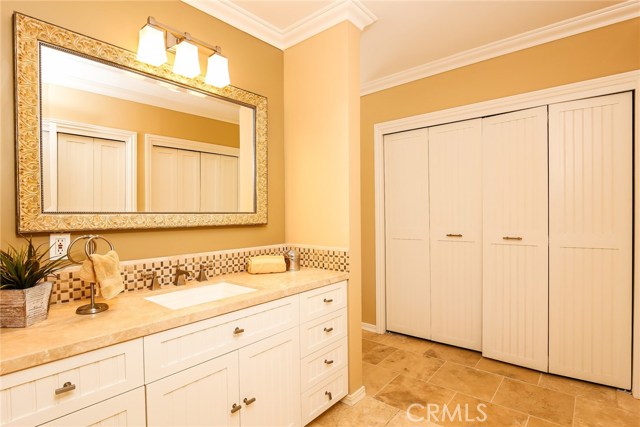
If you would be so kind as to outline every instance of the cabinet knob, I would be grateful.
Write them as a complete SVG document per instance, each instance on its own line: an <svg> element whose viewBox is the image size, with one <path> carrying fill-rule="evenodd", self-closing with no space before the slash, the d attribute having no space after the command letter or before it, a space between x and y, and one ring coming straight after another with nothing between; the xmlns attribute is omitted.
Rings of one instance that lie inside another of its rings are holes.
<svg viewBox="0 0 640 427"><path fill-rule="evenodd" d="M234 413L239 411L242 407L242 406L235 403L234 403L232 407L230 412L233 414Z"/></svg>
<svg viewBox="0 0 640 427"><path fill-rule="evenodd" d="M253 397L249 399L245 398L244 399L243 401L247 406L255 402L257 398Z"/></svg>
<svg viewBox="0 0 640 427"><path fill-rule="evenodd" d="M332 327L328 327L330 328L324 328L324 330L327 334L328 333L332 332L334 328Z"/></svg>
<svg viewBox="0 0 640 427"><path fill-rule="evenodd" d="M333 301L332 297L331 299L324 298L326 299L322 300L326 303L332 303Z"/></svg>
<svg viewBox="0 0 640 427"><path fill-rule="evenodd" d="M445 235L448 237L456 237L460 238L464 236L461 234L453 234L449 233Z"/></svg>
<svg viewBox="0 0 640 427"><path fill-rule="evenodd" d="M62 387L55 390L55 395L57 395L71 391L75 389L76 387L76 385L71 383L72 382L65 382Z"/></svg>
<svg viewBox="0 0 640 427"><path fill-rule="evenodd" d="M329 360L325 359L324 362L325 364L330 365L334 363L334 361L333 360Z"/></svg>
<svg viewBox="0 0 640 427"><path fill-rule="evenodd" d="M239 335L237 334L241 334L246 331L242 328L236 327L233 332L234 334Z"/></svg>
<svg viewBox="0 0 640 427"><path fill-rule="evenodd" d="M328 398L331 402L332 398L332 393L328 391L325 391L325 395L329 397Z"/></svg>
<svg viewBox="0 0 640 427"><path fill-rule="evenodd" d="M520 241L524 238L520 237L509 236L505 236L504 235L503 240L509 240Z"/></svg>

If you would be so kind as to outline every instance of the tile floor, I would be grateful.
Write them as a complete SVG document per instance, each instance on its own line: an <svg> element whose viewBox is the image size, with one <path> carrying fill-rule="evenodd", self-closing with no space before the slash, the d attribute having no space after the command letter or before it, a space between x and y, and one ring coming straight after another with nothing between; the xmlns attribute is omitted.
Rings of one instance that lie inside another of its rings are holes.
<svg viewBox="0 0 640 427"><path fill-rule="evenodd" d="M640 427L640 400L633 399L629 394L612 388L543 373L484 358L477 352L396 334L380 335L363 331L363 376L367 396L352 407L339 402L311 423L309 427L357 426L368 427L384 426L393 427L416 426L430 427ZM412 407L408 417L407 410L413 404L419 404Z"/></svg>

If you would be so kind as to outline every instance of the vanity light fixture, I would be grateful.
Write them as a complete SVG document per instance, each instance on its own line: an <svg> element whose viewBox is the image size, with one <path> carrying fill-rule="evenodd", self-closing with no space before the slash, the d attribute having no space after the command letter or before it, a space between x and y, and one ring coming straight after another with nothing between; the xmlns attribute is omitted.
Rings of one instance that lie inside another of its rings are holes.
<svg viewBox="0 0 640 427"><path fill-rule="evenodd" d="M218 87L228 86L230 82L227 58L222 55L220 46L212 46L207 43L197 39L186 33L161 23L149 16L146 24L140 31L140 35L137 56L138 60L155 66L159 66L167 62L166 50L175 51L175 59L173 69L174 73L192 78L201 73L198 55L199 51L198 46L213 52L208 58L207 71L205 78L205 83Z"/></svg>

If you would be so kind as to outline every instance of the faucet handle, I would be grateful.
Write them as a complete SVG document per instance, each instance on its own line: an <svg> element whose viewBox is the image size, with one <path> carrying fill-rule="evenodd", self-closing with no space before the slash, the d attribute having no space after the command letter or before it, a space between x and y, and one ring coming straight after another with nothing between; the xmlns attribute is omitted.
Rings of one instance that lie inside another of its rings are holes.
<svg viewBox="0 0 640 427"><path fill-rule="evenodd" d="M158 278L157 272L154 270L155 271L151 271L151 273L147 273L144 277L146 279L151 279L151 283L150 288L152 290L156 290L161 289L162 286L159 281Z"/></svg>
<svg viewBox="0 0 640 427"><path fill-rule="evenodd" d="M204 264L200 264L199 273L196 279L196 280L201 282L203 281L207 281L208 279L208 277L206 273L206 268L210 266L211 265Z"/></svg>

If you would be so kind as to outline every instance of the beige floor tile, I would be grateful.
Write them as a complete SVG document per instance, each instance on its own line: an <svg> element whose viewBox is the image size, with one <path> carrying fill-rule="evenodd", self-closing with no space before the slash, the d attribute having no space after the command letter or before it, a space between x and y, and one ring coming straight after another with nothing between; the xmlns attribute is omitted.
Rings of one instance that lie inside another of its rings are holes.
<svg viewBox="0 0 640 427"><path fill-rule="evenodd" d="M630 393L618 391L616 393L617 406L622 409L628 410L628 411L640 413L640 399L635 399Z"/></svg>
<svg viewBox="0 0 640 427"><path fill-rule="evenodd" d="M430 403L439 405L443 405L453 397L454 392L404 375L400 375L376 394L375 398L391 406L393 406L405 412L412 404L417 404L425 406Z"/></svg>
<svg viewBox="0 0 640 427"><path fill-rule="evenodd" d="M379 334L372 332L364 330L362 330L362 338L365 339L372 341L381 341L385 338L385 334Z"/></svg>
<svg viewBox="0 0 640 427"><path fill-rule="evenodd" d="M438 422L445 427L525 427L529 415L503 407L459 393L446 406L448 412L438 414L434 421Z"/></svg>
<svg viewBox="0 0 640 427"><path fill-rule="evenodd" d="M431 347L424 353L426 356L433 357L473 367L476 365L481 358L481 353L474 351L438 343L433 343Z"/></svg>
<svg viewBox="0 0 640 427"><path fill-rule="evenodd" d="M432 377L429 383L460 392L483 400L490 401L501 383L503 377L490 373L465 366L456 363L446 362Z"/></svg>
<svg viewBox="0 0 640 427"><path fill-rule="evenodd" d="M409 351L422 354L430 348L432 347L433 343L427 340L422 339L393 333L386 333L384 338L381 342L386 345L390 346L407 351Z"/></svg>
<svg viewBox="0 0 640 427"><path fill-rule="evenodd" d="M542 373L536 371L483 357L474 368L515 379L533 384L537 384Z"/></svg>
<svg viewBox="0 0 640 427"><path fill-rule="evenodd" d="M567 394L518 381L507 378L505 378L492 401L494 403L550 421L565 426L571 426L575 401L575 397Z"/></svg>
<svg viewBox="0 0 640 427"><path fill-rule="evenodd" d="M376 427L382 427L386 425L397 412L397 408L389 406L382 402L367 396L355 405L351 406L346 405L339 402L334 407L313 421L323 427L348 427L352 426L357 427L365 426Z"/></svg>
<svg viewBox="0 0 640 427"><path fill-rule="evenodd" d="M416 415L409 416L405 411L400 410L396 414L387 424L386 427L442 427L441 425L434 423L426 421L425 417L421 415L414 416Z"/></svg>
<svg viewBox="0 0 640 427"><path fill-rule="evenodd" d="M368 352L372 350L377 346L381 344L380 343L373 341L368 340L366 339L362 339L362 352L363 354Z"/></svg>
<svg viewBox="0 0 640 427"><path fill-rule="evenodd" d="M531 416L530 416L527 424L526 427L560 427L559 425L542 419Z"/></svg>
<svg viewBox="0 0 640 427"><path fill-rule="evenodd" d="M603 403L607 403L613 406L616 406L616 391L614 388L559 376L551 374L542 374L538 385L542 387L562 392L578 397L578 396L599 401Z"/></svg>
<svg viewBox="0 0 640 427"><path fill-rule="evenodd" d="M632 412L610 406L601 402L579 397L576 400L574 427L638 427L640 424L640 412L636 411Z"/></svg>
<svg viewBox="0 0 640 427"><path fill-rule="evenodd" d="M366 394L372 396L379 392L382 388L398 376L398 373L379 366L363 362L363 384L365 387Z"/></svg>
<svg viewBox="0 0 640 427"><path fill-rule="evenodd" d="M433 375L445 362L441 360L424 356L420 354L402 350L398 350L390 355L377 365L393 371L404 374L427 382Z"/></svg>
<svg viewBox="0 0 640 427"><path fill-rule="evenodd" d="M368 363L373 364L377 364L398 349L382 344L377 344L371 348L366 352L363 351L362 361Z"/></svg>

